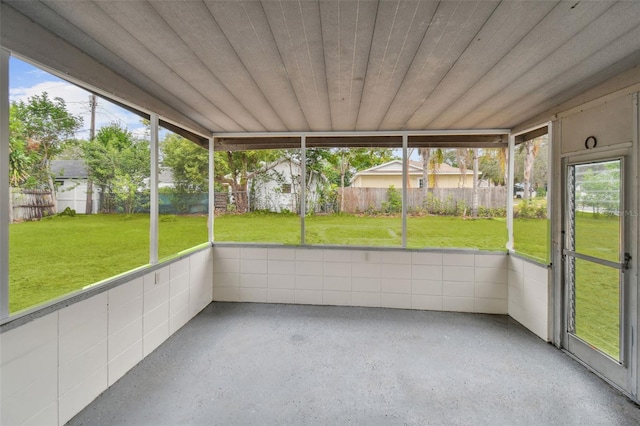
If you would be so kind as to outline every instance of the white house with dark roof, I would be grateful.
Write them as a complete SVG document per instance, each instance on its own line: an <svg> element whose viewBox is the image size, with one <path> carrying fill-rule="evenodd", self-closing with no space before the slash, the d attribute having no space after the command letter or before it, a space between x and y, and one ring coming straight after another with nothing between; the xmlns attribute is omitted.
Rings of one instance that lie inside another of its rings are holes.
<svg viewBox="0 0 640 426"><path fill-rule="evenodd" d="M68 207L74 210L79 214L86 214L88 171L86 165L83 160L53 160L51 163L51 171L54 176L56 187L56 196L58 207L58 211L62 211ZM97 213L99 206L99 196L98 189L94 187L92 197L92 213Z"/></svg>

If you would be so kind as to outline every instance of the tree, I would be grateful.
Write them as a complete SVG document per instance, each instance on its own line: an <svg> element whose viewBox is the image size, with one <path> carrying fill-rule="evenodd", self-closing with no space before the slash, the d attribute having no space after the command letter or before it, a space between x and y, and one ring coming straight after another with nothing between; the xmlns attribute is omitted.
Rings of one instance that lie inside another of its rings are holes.
<svg viewBox="0 0 640 426"><path fill-rule="evenodd" d="M90 176L94 183L101 188L101 205L104 211L114 206L109 205L109 195L113 196L124 205L124 210L128 213L132 213L137 205L136 194L147 191L147 185L146 181L150 175L150 153L148 141L134 138L132 133L122 127L117 123L113 123L100 129L93 140L83 144L84 157L88 167Z"/></svg>
<svg viewBox="0 0 640 426"><path fill-rule="evenodd" d="M358 171L363 170L383 164L394 159L393 152L391 149L379 148L337 148L332 151L333 155L327 158L338 172L340 179L339 183L341 190L340 211L344 211L344 189L350 181L353 175Z"/></svg>
<svg viewBox="0 0 640 426"><path fill-rule="evenodd" d="M160 144L162 156L162 167L171 170L174 187L168 190L173 206L183 213L189 212L192 206L200 202L199 194L208 193L208 187L209 151L200 146L174 133L169 133Z"/></svg>
<svg viewBox="0 0 640 426"><path fill-rule="evenodd" d="M523 175L524 193L523 197L525 200L530 198L530 195L532 191L532 180L534 168L534 163L541 146L546 135L544 137L531 140L524 143L524 148L520 148L525 151Z"/></svg>
<svg viewBox="0 0 640 426"><path fill-rule="evenodd" d="M258 174L267 171L268 165L279 159L282 155L282 151L276 150L252 150L250 151L232 151L216 152L214 156L215 166L215 181L222 184L228 184L231 188L234 199L235 199L236 212L243 213L248 211L248 181Z"/></svg>
<svg viewBox="0 0 640 426"><path fill-rule="evenodd" d="M167 168L171 169L175 188L182 192L187 193L208 192L208 186L209 151L200 146L176 134L172 133L167 135L160 145L162 156L162 165Z"/></svg>
<svg viewBox="0 0 640 426"><path fill-rule="evenodd" d="M20 142L14 141L13 151L17 157L30 151L30 155L33 160L30 165L29 177L32 178L31 184L38 187L47 187L51 192L55 204L55 186L50 170L50 163L53 158L64 149L66 145L83 123L82 117L73 115L67 111L65 101L60 98L50 99L46 91L39 95L35 95L29 98L26 103L23 101L13 102L10 111L11 116L10 121L16 121L20 122L18 135ZM19 169L16 163L14 171Z"/></svg>
<svg viewBox="0 0 640 426"><path fill-rule="evenodd" d="M22 184L30 175L31 164L33 159L30 155L24 142L24 134L23 123L17 119L16 113L17 105L11 105L10 110L10 119L9 124L10 128L9 153L9 178L10 186L16 187Z"/></svg>

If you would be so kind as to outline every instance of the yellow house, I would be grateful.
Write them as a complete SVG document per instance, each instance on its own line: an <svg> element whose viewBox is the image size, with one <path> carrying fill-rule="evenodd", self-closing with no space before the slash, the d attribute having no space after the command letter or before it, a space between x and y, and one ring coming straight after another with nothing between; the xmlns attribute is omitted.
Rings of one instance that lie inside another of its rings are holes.
<svg viewBox="0 0 640 426"><path fill-rule="evenodd" d="M352 179L351 187L374 188L388 188L392 185L397 188L402 188L402 162L399 160L395 160L364 170L357 172ZM457 188L464 187L471 188L473 185L473 172L469 169L462 177L462 171L443 162L434 172L430 170L429 173L430 188ZM408 173L408 188L423 188L423 177L422 162L410 161Z"/></svg>

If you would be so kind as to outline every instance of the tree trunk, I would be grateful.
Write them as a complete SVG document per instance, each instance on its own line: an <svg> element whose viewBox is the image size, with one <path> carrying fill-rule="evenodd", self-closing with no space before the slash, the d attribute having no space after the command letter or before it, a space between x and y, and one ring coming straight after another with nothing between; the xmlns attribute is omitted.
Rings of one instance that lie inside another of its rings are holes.
<svg viewBox="0 0 640 426"><path fill-rule="evenodd" d="M526 152L524 160L524 190L523 199L527 200L530 198L531 186L531 177L535 158L534 151L534 141L528 141L525 145Z"/></svg>
<svg viewBox="0 0 640 426"><path fill-rule="evenodd" d="M428 197L429 177L428 173L430 156L430 148L422 148L419 152L422 157L422 173L423 187L422 185L423 193L423 207L428 211Z"/></svg>
<svg viewBox="0 0 640 426"><path fill-rule="evenodd" d="M56 214L58 212L56 190L54 181L51 175L49 175L48 179L48 183L49 189L51 192L51 198L53 206L52 209L52 214Z"/></svg>
<svg viewBox="0 0 640 426"><path fill-rule="evenodd" d="M93 198L93 186L91 178L88 178L87 181L86 199L85 206L85 214L92 214Z"/></svg>
<svg viewBox="0 0 640 426"><path fill-rule="evenodd" d="M501 170L503 174L503 183L506 187L508 181L509 169L508 171L509 157L509 149L507 148L502 148L500 154L500 164ZM513 170L512 173L514 172Z"/></svg>
<svg viewBox="0 0 640 426"><path fill-rule="evenodd" d="M477 218L478 212L478 206L479 202L478 197L478 181L479 173L478 154L478 150L476 147L473 151L473 180L472 199L472 203L471 210L473 219Z"/></svg>
<svg viewBox="0 0 640 426"><path fill-rule="evenodd" d="M341 173L341 193L340 208L340 212L344 212L344 191L345 187L344 183L345 175L344 173Z"/></svg>
<svg viewBox="0 0 640 426"><path fill-rule="evenodd" d="M235 201L236 208L236 212L241 213L247 213L248 207L247 186L241 183L239 184L235 182L231 184L232 192L232 196L234 197Z"/></svg>

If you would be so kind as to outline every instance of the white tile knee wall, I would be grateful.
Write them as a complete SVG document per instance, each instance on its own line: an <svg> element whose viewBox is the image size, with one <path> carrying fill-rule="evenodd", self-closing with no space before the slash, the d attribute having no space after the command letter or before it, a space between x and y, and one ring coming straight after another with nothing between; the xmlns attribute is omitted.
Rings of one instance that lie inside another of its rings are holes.
<svg viewBox="0 0 640 426"><path fill-rule="evenodd" d="M413 252L405 250L376 250L270 247L213 247L214 274L214 301L240 301L329 305L367 306L506 314L508 309L507 256L503 254L450 253L446 252Z"/></svg>
<svg viewBox="0 0 640 426"><path fill-rule="evenodd" d="M514 256L508 256L507 278L508 282L508 312L510 316L544 340L549 342L551 334L549 329L551 322L550 316L552 311L549 306L549 296L548 267Z"/></svg>
<svg viewBox="0 0 640 426"><path fill-rule="evenodd" d="M162 268L0 334L0 424L14 425L31 424L64 424L165 340L182 325L210 303L213 296L213 253L211 249L200 251Z"/></svg>

